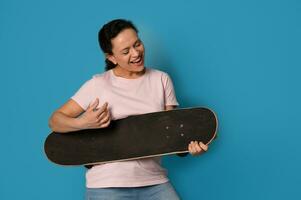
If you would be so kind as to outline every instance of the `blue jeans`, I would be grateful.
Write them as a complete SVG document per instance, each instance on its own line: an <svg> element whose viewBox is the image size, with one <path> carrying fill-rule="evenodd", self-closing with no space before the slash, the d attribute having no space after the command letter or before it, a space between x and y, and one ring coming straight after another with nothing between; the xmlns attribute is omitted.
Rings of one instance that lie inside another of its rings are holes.
<svg viewBox="0 0 301 200"><path fill-rule="evenodd" d="M180 200L180 199L177 194L172 185L168 182L162 184L150 186L141 187L127 188L95 188L97 189L91 188L87 188L86 195L86 200Z"/></svg>

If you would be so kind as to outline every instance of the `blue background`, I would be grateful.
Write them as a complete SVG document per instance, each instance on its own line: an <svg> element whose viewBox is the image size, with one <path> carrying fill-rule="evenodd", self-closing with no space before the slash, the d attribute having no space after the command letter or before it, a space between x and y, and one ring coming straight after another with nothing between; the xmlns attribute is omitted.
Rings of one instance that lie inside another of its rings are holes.
<svg viewBox="0 0 301 200"><path fill-rule="evenodd" d="M0 23L1 111L0 182L0 199L84 199L84 176L85 170L81 167L63 167L52 164L46 158L43 151L43 143L50 130L48 126L48 119L52 112L65 102L88 79L94 74L103 72L103 57L97 42L97 32L102 25L112 19L123 18L132 20L140 30L140 36L145 44L147 53L146 65L169 72L173 80L181 107L202 106L210 107L218 114L220 123L219 138L210 147L210 151L202 156L180 158L176 156L169 156L164 159L164 165L169 171L169 176L175 187L183 199L204 199L208 200L231 199L301 199L300 101L301 49L301 2L296 0L257 0L249 1L227 0L161 1L157 0L147 1L96 1L54 0L50 1L28 0L0 0Z"/></svg>

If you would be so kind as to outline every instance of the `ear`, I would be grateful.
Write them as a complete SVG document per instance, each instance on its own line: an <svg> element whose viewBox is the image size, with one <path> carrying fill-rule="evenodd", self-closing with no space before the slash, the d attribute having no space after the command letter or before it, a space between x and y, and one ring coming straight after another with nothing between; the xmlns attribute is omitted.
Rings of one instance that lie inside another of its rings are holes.
<svg viewBox="0 0 301 200"><path fill-rule="evenodd" d="M116 65L117 64L116 57L115 59L114 55L110 54L106 54L108 53L105 54L106 58L107 59Z"/></svg>

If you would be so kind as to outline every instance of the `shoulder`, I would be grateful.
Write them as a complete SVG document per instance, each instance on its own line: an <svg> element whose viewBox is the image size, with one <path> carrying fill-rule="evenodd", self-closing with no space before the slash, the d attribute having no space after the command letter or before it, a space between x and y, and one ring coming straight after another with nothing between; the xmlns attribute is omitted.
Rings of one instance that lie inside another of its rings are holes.
<svg viewBox="0 0 301 200"><path fill-rule="evenodd" d="M94 74L90 80L91 82L99 84L99 83L103 83L107 82L110 78L110 71L105 71L105 72L97 74Z"/></svg>
<svg viewBox="0 0 301 200"><path fill-rule="evenodd" d="M97 86L102 85L103 82L104 84L109 77L108 72L105 72L101 73L92 75L92 77L90 79L86 80L82 86L82 88L93 88Z"/></svg>
<svg viewBox="0 0 301 200"><path fill-rule="evenodd" d="M109 78L110 74L110 70L108 71L106 71L102 73L96 74L93 75L91 79L92 80L96 81L97 80L101 80Z"/></svg>
<svg viewBox="0 0 301 200"><path fill-rule="evenodd" d="M150 76L162 79L164 80L165 79L169 79L169 77L168 73L165 72L157 69L151 68L147 68L147 72L149 75Z"/></svg>

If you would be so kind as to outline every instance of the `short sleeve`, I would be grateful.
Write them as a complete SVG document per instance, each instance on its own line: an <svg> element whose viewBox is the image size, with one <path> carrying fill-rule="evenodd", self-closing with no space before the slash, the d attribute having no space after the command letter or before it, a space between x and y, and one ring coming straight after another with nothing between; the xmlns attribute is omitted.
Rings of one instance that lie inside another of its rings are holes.
<svg viewBox="0 0 301 200"><path fill-rule="evenodd" d="M173 83L169 75L165 73L163 75L164 94L165 106L172 105L177 106L179 105L177 100L174 88Z"/></svg>
<svg viewBox="0 0 301 200"><path fill-rule="evenodd" d="M91 102L95 99L95 92L94 94L95 88L95 84L93 78L83 84L80 88L71 98L72 99L78 103L84 110L86 110Z"/></svg>

